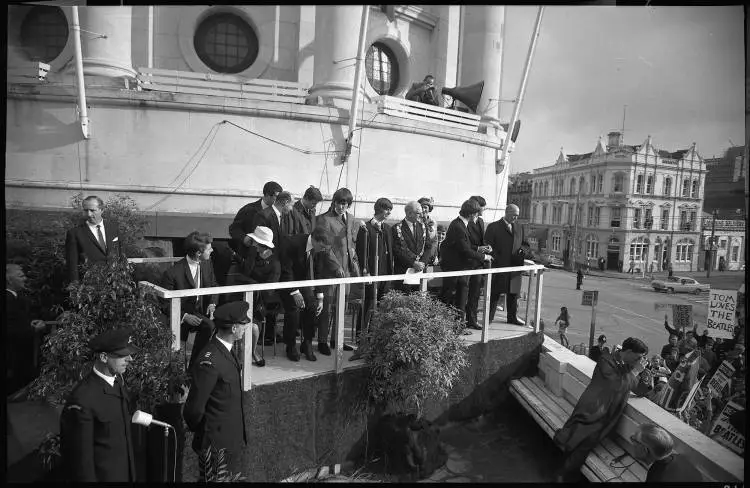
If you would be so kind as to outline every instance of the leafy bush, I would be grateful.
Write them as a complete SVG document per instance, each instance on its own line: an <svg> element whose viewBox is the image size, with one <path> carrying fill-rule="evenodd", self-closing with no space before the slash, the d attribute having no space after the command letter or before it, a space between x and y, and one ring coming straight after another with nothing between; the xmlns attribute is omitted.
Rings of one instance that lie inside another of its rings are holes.
<svg viewBox="0 0 750 488"><path fill-rule="evenodd" d="M108 329L128 327L133 330L133 342L139 349L125 374L127 384L134 396L136 407L146 411L153 411L156 405L170 400L180 386L186 383L184 355L171 350L172 341L176 340L161 314L156 297L147 289L139 288L132 277L133 269L124 256L115 256L110 261L93 264L84 276L83 281L70 285L70 301L73 309L62 316L60 325L55 333L47 337L42 348L42 366L40 376L31 385L29 393L30 398L44 398L54 404L62 403L75 384L89 372L92 366L93 355L88 348L88 341L94 336Z"/></svg>
<svg viewBox="0 0 750 488"><path fill-rule="evenodd" d="M445 304L427 294L417 293L406 295L397 291L390 291L381 301L366 334L367 347L363 355L370 369L369 393L374 402L388 411L399 413L416 413L418 419L422 417L424 404L430 400L441 400L447 397L462 368L466 367L466 344L461 334L463 328L456 309Z"/></svg>
<svg viewBox="0 0 750 488"><path fill-rule="evenodd" d="M226 449L224 448L217 450L213 445L209 445L209 447L203 451L199 457L199 481L204 482L230 482L243 481L246 479L240 472L232 473L228 471L228 464L226 458Z"/></svg>
<svg viewBox="0 0 750 488"><path fill-rule="evenodd" d="M27 277L26 290L32 308L38 315L33 317L51 321L63 311L67 296L65 288L66 274L65 239L67 230L82 223L81 203L84 196L79 192L71 197L71 207L69 211L52 214L29 211L21 211L7 212L6 231L6 242L8 246L7 259L21 264ZM142 255L137 243L142 239L148 221L138 210L134 200L127 195L116 195L106 200L103 218L117 222L119 227L123 252L127 257L136 257Z"/></svg>

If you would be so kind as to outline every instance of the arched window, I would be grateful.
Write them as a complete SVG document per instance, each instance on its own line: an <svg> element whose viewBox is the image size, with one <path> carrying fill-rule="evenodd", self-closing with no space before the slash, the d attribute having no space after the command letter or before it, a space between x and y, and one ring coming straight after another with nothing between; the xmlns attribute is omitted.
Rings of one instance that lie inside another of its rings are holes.
<svg viewBox="0 0 750 488"><path fill-rule="evenodd" d="M586 256L593 259L598 258L598 239L596 235L590 234L586 239Z"/></svg>
<svg viewBox="0 0 750 488"><path fill-rule="evenodd" d="M694 245L694 241L690 239L683 239L677 243L675 253L676 257L675 261L680 262L688 262L692 261Z"/></svg>
<svg viewBox="0 0 750 488"><path fill-rule="evenodd" d="M664 179L664 196L671 196L672 186L672 180L669 176Z"/></svg>
<svg viewBox="0 0 750 488"><path fill-rule="evenodd" d="M646 256L648 249L648 239L641 237L635 239L631 242L629 256L629 261L642 262L646 260Z"/></svg>
<svg viewBox="0 0 750 488"><path fill-rule="evenodd" d="M20 36L21 43L27 55L31 61L50 63L60 55L66 46L69 33L67 18L60 8L51 6L34 6L28 12L21 23Z"/></svg>
<svg viewBox="0 0 750 488"><path fill-rule="evenodd" d="M390 48L385 44L381 42L375 42L369 48L366 55L365 64L366 73L368 81L374 90L380 95L393 95L398 85L399 79L399 70L396 56Z"/></svg>
<svg viewBox="0 0 750 488"><path fill-rule="evenodd" d="M242 72L251 66L257 58L259 50L259 43L258 38L252 27L239 15L229 12L221 12L207 17L199 24L194 36L194 48L201 61L212 70L221 73L233 74Z"/></svg>

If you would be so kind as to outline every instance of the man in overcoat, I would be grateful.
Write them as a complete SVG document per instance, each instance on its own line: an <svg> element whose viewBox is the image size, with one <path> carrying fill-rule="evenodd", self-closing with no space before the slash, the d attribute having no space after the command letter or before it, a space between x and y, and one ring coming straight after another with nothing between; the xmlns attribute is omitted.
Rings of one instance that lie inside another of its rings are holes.
<svg viewBox="0 0 750 488"><path fill-rule="evenodd" d="M109 220L104 221L102 215L104 208L104 202L97 196L89 196L82 201L82 212L85 219L80 225L68 230L66 236L65 249L69 282L77 281L81 278L79 268L80 264L106 261L108 257L120 252L120 241L119 230L115 222Z"/></svg>
<svg viewBox="0 0 750 488"><path fill-rule="evenodd" d="M88 347L97 355L92 370L75 386L67 400L60 419L60 429L62 464L69 482L136 482L136 475L131 426L131 417L135 410L128 390L124 383L122 375L126 370L137 348L131 343L131 330L125 328L107 330L91 340Z"/></svg>
<svg viewBox="0 0 750 488"><path fill-rule="evenodd" d="M519 207L511 203L507 207L503 218L488 225L485 237L485 243L491 246L494 259L492 267L496 268L522 266L524 262L524 253L521 246L529 247L525 237L523 227L517 223L519 212ZM501 294L505 294L506 298L507 324L525 325L524 321L517 317L517 296L521 291L522 277L520 272L513 273L498 273L493 275L490 302L490 322L494 319L496 308Z"/></svg>
<svg viewBox="0 0 750 488"><path fill-rule="evenodd" d="M405 274L410 267L419 272L424 271L431 259L431 252L432 242L428 236L426 227L422 221L422 206L416 200L406 203L405 210L405 218L392 227L392 233L394 260L394 274ZM399 287L404 291L408 292L418 289L419 285L407 285L402 282Z"/></svg>
<svg viewBox="0 0 750 488"><path fill-rule="evenodd" d="M247 204L239 210L229 228L229 233L231 237L230 246L235 252L240 252L242 244L249 245L250 243L245 240L247 234L251 233L255 227L255 223L254 218L256 213L271 206L275 201L278 194L284 190L278 182L270 181L263 185L263 195L261 199Z"/></svg>
<svg viewBox="0 0 750 488"><path fill-rule="evenodd" d="M247 443L243 402L241 375L241 364L236 352L235 341L241 340L250 323L249 304L244 301L236 301L221 305L215 310L214 319L217 329L216 333L205 348L200 352L200 356L191 370L192 384L183 411L183 416L190 430L194 432L192 448L199 456L211 445L217 450L227 449L229 471L233 473L239 471L241 450Z"/></svg>

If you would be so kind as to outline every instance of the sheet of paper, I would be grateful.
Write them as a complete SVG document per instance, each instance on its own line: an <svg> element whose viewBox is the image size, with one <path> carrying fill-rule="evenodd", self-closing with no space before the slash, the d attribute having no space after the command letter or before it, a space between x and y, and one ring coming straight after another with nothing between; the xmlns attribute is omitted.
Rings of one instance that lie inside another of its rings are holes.
<svg viewBox="0 0 750 488"><path fill-rule="evenodd" d="M404 280L404 284L411 285L420 285L420 276L423 272L418 272L413 268L408 268L405 275Z"/></svg>

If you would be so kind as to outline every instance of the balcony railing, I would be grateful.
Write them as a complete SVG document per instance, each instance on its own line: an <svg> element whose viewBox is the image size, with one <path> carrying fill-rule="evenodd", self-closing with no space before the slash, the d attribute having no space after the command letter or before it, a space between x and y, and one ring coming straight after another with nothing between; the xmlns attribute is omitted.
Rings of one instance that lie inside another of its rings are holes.
<svg viewBox="0 0 750 488"><path fill-rule="evenodd" d="M439 107L390 96L380 96L373 99L377 104L378 112L394 116L415 120L430 122L456 128L469 130L474 132L478 131L480 121L481 117L478 115Z"/></svg>
<svg viewBox="0 0 750 488"><path fill-rule="evenodd" d="M406 275L383 275L345 278L339 279L325 279L246 285L225 286L177 290L168 290L147 281L140 281L139 286L150 288L156 296L169 301L170 305L169 317L171 330L175 338L180 337L181 305L181 298L190 297L243 293L245 301L250 304L250 310L254 310L254 299L253 292L333 285L337 288L335 304L335 317L336 349L333 369L338 375L343 371L344 361L343 350L345 326L346 294L346 285L357 284L370 284L374 282L403 281ZM462 271L423 273L419 273L420 290L426 293L428 280L436 278L444 278L462 276L487 275L485 282L485 303L483 311L481 342L486 344L489 340L489 330L490 300L492 280L491 275L500 273L523 272L530 272L536 277L534 322L534 331L539 333L544 266L525 261L526 265L513 267ZM251 389L252 338L252 334L245 333L242 340L240 357L243 361L242 370L242 382L244 391ZM128 260L132 263L169 263L182 258L132 258ZM173 343L173 350L180 350L182 344L176 339ZM528 280L527 296L531 296L532 279ZM528 317L530 301L526 302L526 316Z"/></svg>
<svg viewBox="0 0 750 488"><path fill-rule="evenodd" d="M303 104L308 93L307 87L299 83L274 80L252 79L229 75L170 70L151 68L138 68L137 81L141 90L215 96L252 100L274 101Z"/></svg>

